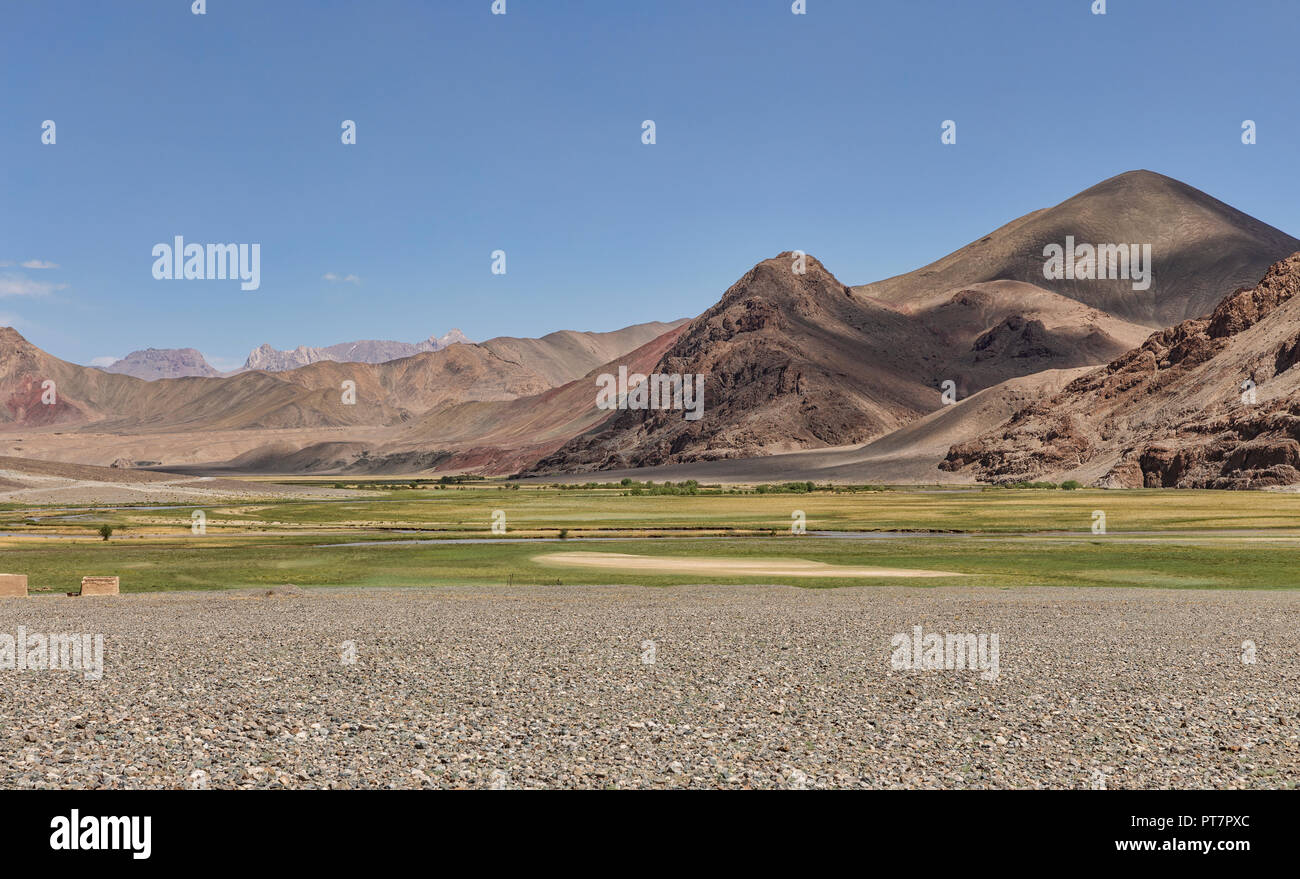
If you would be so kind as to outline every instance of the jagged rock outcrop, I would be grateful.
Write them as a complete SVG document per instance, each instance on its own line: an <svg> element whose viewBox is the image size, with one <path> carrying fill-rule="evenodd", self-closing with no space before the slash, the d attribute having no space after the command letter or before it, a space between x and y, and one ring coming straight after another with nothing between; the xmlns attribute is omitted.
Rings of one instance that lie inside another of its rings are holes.
<svg viewBox="0 0 1300 879"><path fill-rule="evenodd" d="M1300 252L1274 264L1256 286L1240 289L1224 298L1210 314L1151 335L1140 347L1070 384L1057 396L1022 409L997 430L952 446L942 468L953 471L966 469L991 482L1077 475L1103 487L1256 488L1300 484L1300 369L1296 369L1300 334Z"/></svg>

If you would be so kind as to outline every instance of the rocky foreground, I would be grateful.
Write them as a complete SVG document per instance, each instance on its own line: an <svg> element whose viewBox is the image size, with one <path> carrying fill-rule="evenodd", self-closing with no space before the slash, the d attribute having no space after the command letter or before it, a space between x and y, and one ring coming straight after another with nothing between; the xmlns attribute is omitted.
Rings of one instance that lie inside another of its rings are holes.
<svg viewBox="0 0 1300 879"><path fill-rule="evenodd" d="M1226 788L1296 787L1300 775L1300 592L1161 591L1130 589L1003 591L973 589L724 587L654 589L623 587L471 588L425 590L190 593L95 599L0 599L0 661L6 633L103 634L103 678L89 681L80 671L0 669L0 788L596 787L643 788L1137 787ZM999 676L988 681L976 670L892 670L891 638L916 626L928 632L999 635Z"/></svg>

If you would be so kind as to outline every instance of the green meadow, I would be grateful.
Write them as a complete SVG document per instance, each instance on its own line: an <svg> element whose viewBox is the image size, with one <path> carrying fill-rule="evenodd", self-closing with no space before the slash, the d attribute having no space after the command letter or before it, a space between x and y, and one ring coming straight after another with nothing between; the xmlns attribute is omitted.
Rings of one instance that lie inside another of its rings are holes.
<svg viewBox="0 0 1300 879"><path fill-rule="evenodd" d="M339 501L238 503L168 509L124 508L0 508L0 570L28 574L32 592L71 592L84 574L119 574L124 591L269 587L289 582L301 586L419 586L469 584L589 584L782 583L813 588L856 585L1023 587L1046 586L1143 586L1167 588L1300 588L1295 562L1300 544L1300 496L1278 493L1138 490L1128 491L1025 489L755 491L699 487L685 494L633 494L628 487L566 488L490 484L468 486L380 488L363 497ZM800 559L835 565L951 571L962 576L927 579L692 575L543 564L535 557L554 552L593 552L681 558L765 560ZM506 539L490 531L495 510L505 513ZM192 533L193 509L204 511L205 534ZM798 510L809 534L790 533ZM1105 514L1105 534L1092 531L1097 511ZM105 524L114 530L107 542L94 533Z"/></svg>

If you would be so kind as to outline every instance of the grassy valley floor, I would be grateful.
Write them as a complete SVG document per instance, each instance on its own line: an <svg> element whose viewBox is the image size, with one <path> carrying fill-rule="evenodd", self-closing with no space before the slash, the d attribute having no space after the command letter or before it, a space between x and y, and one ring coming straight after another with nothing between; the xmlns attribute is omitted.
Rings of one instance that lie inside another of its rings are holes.
<svg viewBox="0 0 1300 879"><path fill-rule="evenodd" d="M699 494L636 494L628 487L573 489L489 485L381 489L359 499L217 503L208 507L0 507L0 570L28 574L32 593L72 591L84 574L118 574L125 592L276 586L373 586L605 584L664 586L698 583L769 583L821 588L889 582L860 571L834 577L835 568L883 568L942 574L908 580L916 586L1127 586L1284 589L1300 587L1294 560L1300 545L1300 495L1262 492L1113 491L1043 489L822 491L790 493L698 489ZM791 561L835 567L815 577L790 573ZM611 554L607 561L556 562L572 553ZM619 564L618 555L659 558L664 564ZM492 533L494 514L504 515L505 534ZM802 515L807 534L791 534L791 525ZM115 529L107 542L95 535L103 524ZM1106 533L1093 533L1100 514L1104 515ZM195 511L202 513L202 533L195 533Z"/></svg>

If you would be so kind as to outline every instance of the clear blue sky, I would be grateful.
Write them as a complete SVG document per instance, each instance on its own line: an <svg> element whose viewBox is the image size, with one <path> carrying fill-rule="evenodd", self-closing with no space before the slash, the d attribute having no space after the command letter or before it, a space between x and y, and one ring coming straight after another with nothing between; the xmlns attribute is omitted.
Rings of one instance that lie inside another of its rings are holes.
<svg viewBox="0 0 1300 879"><path fill-rule="evenodd" d="M258 343L323 345L359 338L421 339L459 326L473 339L571 329L606 330L641 321L698 315L755 262L791 248L815 254L846 283L862 283L914 269L1033 209L1049 206L1117 172L1146 167L1183 180L1293 234L1300 234L1298 4L1291 0L1109 0L1107 16L1092 16L1089 0L807 0L808 15L791 15L790 0L510 0L507 16L490 15L490 0L207 1L207 16L192 16L189 0L9 0L0 43L0 319L56 355L81 363L146 347L197 347L221 366L235 366ZM154 281L151 248L180 234L192 242L260 242L262 289L247 294L230 281ZM358 122L358 145L339 143L344 118ZM940 145L940 123L957 121L957 145ZM1240 144L1243 119L1258 122L1258 144ZM490 253L506 250L508 275L491 275ZM57 123L57 145L41 145L41 122ZM657 144L640 143L645 118L657 122Z"/></svg>

